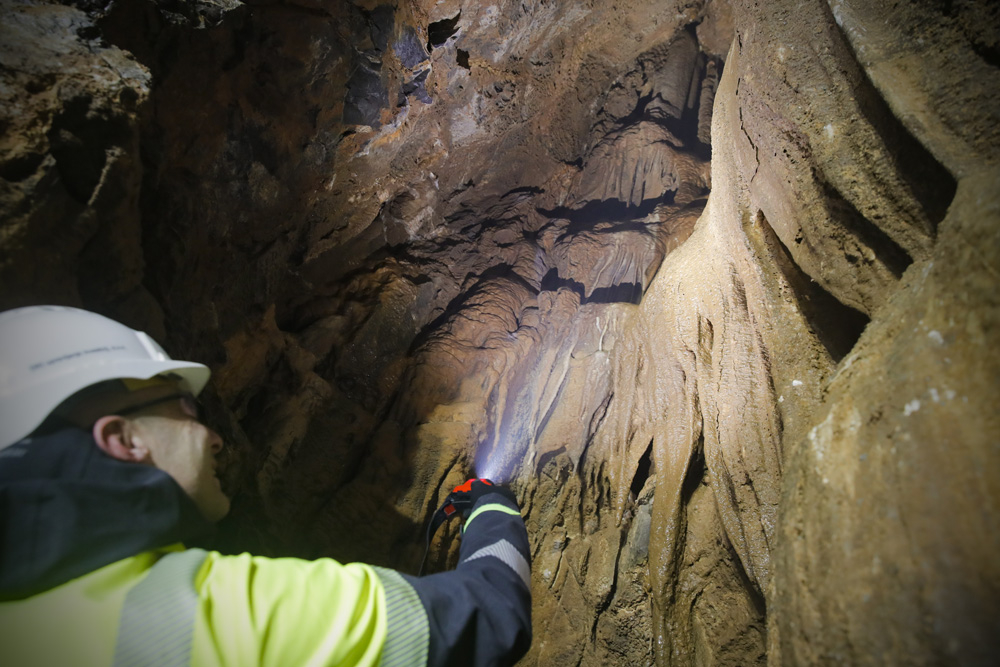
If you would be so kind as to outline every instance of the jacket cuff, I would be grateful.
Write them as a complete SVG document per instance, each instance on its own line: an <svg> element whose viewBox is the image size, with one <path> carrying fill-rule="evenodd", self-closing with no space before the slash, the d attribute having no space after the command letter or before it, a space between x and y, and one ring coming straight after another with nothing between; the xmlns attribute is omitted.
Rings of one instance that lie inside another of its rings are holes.
<svg viewBox="0 0 1000 667"><path fill-rule="evenodd" d="M510 507L510 502L494 502L494 499L498 501L505 500L502 496L492 494L484 497L477 504L463 524L462 529L463 534L477 517L486 512L497 511L514 516L521 517L520 511L516 508Z"/></svg>
<svg viewBox="0 0 1000 667"><path fill-rule="evenodd" d="M501 487L485 493L477 499L473 507L473 511L478 507L484 504L501 504L509 508L520 511L520 507L515 498L512 492L508 489Z"/></svg>
<svg viewBox="0 0 1000 667"><path fill-rule="evenodd" d="M387 631L382 651L379 667L402 667L427 664L429 645L429 627L427 613L418 595L412 586L396 571L379 567L373 567L383 586L385 599Z"/></svg>

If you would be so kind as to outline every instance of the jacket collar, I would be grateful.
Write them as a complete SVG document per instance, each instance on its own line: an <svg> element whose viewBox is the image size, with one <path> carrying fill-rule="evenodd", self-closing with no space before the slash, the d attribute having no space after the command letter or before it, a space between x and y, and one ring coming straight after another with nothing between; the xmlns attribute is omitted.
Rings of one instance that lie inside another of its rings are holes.
<svg viewBox="0 0 1000 667"><path fill-rule="evenodd" d="M28 438L0 451L0 600L20 599L47 590L108 564L151 549L195 538L211 531L212 525L203 519L192 501L168 474L154 467L122 462L109 457L98 448L89 433L77 428L67 428L42 437Z"/></svg>

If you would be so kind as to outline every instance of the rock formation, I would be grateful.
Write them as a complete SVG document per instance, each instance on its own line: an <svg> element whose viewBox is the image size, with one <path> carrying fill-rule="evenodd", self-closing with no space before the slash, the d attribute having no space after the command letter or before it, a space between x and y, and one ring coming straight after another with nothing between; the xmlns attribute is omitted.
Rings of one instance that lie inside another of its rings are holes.
<svg viewBox="0 0 1000 667"><path fill-rule="evenodd" d="M176 356L205 361L215 372L206 400L213 423L228 440L225 485L235 504L212 547L372 562L414 572L423 554L426 521L445 493L473 471L509 483L521 500L533 545L534 643L524 665L991 664L1000 635L1000 384L1000 9L988 1L912 2L825 0L521 1L114 0L109 3L0 0L0 308L48 301L89 307L152 333ZM433 567L447 567L457 553L457 526L449 525L430 546Z"/></svg>

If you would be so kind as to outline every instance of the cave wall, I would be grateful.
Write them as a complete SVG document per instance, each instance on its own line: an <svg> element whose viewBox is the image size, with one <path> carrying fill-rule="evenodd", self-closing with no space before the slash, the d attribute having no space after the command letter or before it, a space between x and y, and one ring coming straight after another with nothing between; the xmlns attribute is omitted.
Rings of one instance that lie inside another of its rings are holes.
<svg viewBox="0 0 1000 667"><path fill-rule="evenodd" d="M997 387L998 170L998 11L987 3L707 2L309 2L119 2L97 5L3 0L0 30L0 230L0 308L49 301L89 307L151 332L176 356L204 360L215 373L206 397L214 424L227 438L225 481L235 506L213 547L364 561L415 571L421 560L425 522L447 491L473 471L510 483L522 503L532 543L535 641L523 664L988 663L997 633ZM431 546L431 566L445 568L457 555L457 526L446 526Z"/></svg>

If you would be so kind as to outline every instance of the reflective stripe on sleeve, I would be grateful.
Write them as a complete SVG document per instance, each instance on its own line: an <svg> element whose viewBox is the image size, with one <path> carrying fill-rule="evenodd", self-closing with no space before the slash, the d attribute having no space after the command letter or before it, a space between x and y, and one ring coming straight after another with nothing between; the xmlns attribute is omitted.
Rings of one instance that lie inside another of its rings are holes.
<svg viewBox="0 0 1000 667"><path fill-rule="evenodd" d="M378 567L373 568L383 584L385 597L387 622L387 632L379 665L383 667L423 667L427 664L429 645L429 626L426 612L416 592L396 571Z"/></svg>
<svg viewBox="0 0 1000 667"><path fill-rule="evenodd" d="M463 532L468 529L469 526L476 517L485 512L492 511L499 511L511 515L520 517L521 516L519 511L498 503L489 503L481 506L472 512L464 524L463 528Z"/></svg>
<svg viewBox="0 0 1000 667"><path fill-rule="evenodd" d="M509 542L503 539L495 543L477 550L462 562L468 562L482 557L491 556L496 557L513 570L522 580L529 589L530 587L530 567L523 555Z"/></svg>
<svg viewBox="0 0 1000 667"><path fill-rule="evenodd" d="M155 665L159 667L188 667L190 660L194 624L198 603L198 595L194 585L195 578L208 553L199 548L165 554L150 570L146 577L128 592L122 609L114 659L114 667L135 667Z"/></svg>

